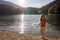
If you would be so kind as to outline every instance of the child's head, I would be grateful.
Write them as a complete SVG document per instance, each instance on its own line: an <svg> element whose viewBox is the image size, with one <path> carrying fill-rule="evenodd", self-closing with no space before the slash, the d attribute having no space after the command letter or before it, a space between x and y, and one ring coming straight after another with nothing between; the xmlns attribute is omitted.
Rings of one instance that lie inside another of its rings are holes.
<svg viewBox="0 0 60 40"><path fill-rule="evenodd" d="M42 15L41 17L41 21L43 19L45 19L45 15Z"/></svg>

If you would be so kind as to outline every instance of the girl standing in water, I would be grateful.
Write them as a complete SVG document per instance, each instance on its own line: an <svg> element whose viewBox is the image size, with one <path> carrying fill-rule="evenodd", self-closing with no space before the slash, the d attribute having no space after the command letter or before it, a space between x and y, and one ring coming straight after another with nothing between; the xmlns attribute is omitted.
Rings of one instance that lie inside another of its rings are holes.
<svg viewBox="0 0 60 40"><path fill-rule="evenodd" d="M39 28L40 26L40 31L42 38L42 39L46 40L48 39L45 39L44 35L45 36L44 30L45 32L45 28L47 25L47 20L45 16L46 15L42 15L40 19Z"/></svg>

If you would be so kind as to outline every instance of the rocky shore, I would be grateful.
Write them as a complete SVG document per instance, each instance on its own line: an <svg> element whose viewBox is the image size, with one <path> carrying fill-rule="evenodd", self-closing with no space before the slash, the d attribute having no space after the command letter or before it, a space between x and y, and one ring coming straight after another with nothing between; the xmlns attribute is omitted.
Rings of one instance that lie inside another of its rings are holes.
<svg viewBox="0 0 60 40"><path fill-rule="evenodd" d="M21 34L16 32L4 30L0 30L0 40L41 40L40 37L40 35L34 34ZM49 38L49 40L60 40L60 38Z"/></svg>

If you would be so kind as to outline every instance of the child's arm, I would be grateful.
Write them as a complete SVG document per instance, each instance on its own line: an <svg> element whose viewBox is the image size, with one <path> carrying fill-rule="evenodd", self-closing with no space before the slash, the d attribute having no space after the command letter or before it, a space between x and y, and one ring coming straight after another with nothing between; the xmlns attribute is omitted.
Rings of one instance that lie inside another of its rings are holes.
<svg viewBox="0 0 60 40"><path fill-rule="evenodd" d="M45 26L47 27L48 26L48 22L46 22Z"/></svg>
<svg viewBox="0 0 60 40"><path fill-rule="evenodd" d="M39 28L41 24L39 22Z"/></svg>

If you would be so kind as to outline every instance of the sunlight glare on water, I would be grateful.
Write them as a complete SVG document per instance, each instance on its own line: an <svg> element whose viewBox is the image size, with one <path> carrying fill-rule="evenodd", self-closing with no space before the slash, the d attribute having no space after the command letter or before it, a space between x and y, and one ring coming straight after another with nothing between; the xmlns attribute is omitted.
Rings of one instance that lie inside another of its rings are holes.
<svg viewBox="0 0 60 40"><path fill-rule="evenodd" d="M22 13L21 18L21 27L20 25L21 29L20 33L23 34L24 32L24 15Z"/></svg>

